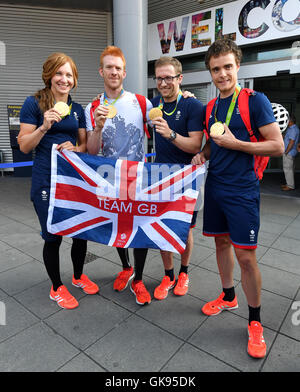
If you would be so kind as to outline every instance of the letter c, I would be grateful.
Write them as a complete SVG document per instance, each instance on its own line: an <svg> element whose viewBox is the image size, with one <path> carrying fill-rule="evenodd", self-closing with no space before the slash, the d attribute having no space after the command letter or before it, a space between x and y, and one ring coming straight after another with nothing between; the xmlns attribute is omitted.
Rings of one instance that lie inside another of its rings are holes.
<svg viewBox="0 0 300 392"><path fill-rule="evenodd" d="M272 20L274 25L277 30L283 31L285 32L294 30L300 27L300 11L294 20L290 21L285 21L282 14L284 5L289 1L287 0L277 0L274 5L272 12Z"/></svg>
<svg viewBox="0 0 300 392"><path fill-rule="evenodd" d="M254 1L249 1L249 2L245 4L240 13L238 21L239 28L240 34L246 38L251 39L256 38L264 34L269 28L269 27L266 23L262 23L261 25L254 29L250 28L247 21L250 11L258 7L264 9L269 5L270 1L270 0L265 1L267 2L261 2L260 6L253 5Z"/></svg>

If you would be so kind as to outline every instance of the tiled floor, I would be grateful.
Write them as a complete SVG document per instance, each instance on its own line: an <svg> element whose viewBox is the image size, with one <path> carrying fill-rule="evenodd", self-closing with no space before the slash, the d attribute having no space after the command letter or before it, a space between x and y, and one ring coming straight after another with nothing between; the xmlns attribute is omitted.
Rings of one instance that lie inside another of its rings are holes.
<svg viewBox="0 0 300 392"><path fill-rule="evenodd" d="M80 306L72 311L61 310L49 298L50 285L42 261L42 242L39 232L39 225L29 198L30 178L0 177L0 310L7 310L0 326L0 371L52 371L139 372L239 372L243 371L266 372L300 371L300 197L277 194L269 195L269 189L262 185L260 245L257 254L263 280L262 297L262 318L268 349L267 356L262 360L255 360L246 354L247 336L247 305L241 285L240 271L236 264L234 276L240 308L233 312L225 312L216 317L206 317L200 310L205 301L215 298L220 291L220 282L216 264L213 240L201 235L201 212L198 219L198 227L194 231L195 244L189 271L191 283L188 295L179 298L170 293L167 299L160 302L153 300L149 307L139 307L129 289L120 294L113 291L112 280L121 267L115 249L89 242L85 271L100 285L100 294L88 297L70 284L72 273L70 254L70 240L65 237L61 249L61 270L64 283L79 301ZM159 252L150 250L145 270L145 282L151 294L164 273ZM175 257L176 273L179 267L179 258Z"/></svg>

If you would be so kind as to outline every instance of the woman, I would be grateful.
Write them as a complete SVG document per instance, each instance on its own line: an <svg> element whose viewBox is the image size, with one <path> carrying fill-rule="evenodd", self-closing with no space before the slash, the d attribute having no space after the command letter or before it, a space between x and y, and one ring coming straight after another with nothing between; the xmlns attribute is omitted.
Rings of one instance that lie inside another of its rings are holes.
<svg viewBox="0 0 300 392"><path fill-rule="evenodd" d="M73 102L69 94L72 89L77 86L78 73L74 61L68 56L63 53L53 53L48 57L43 66L42 78L46 87L36 92L34 96L27 97L22 107L20 118L20 130L18 141L21 151L27 153L34 149L36 153L32 173L31 199L33 203L40 222L44 241L43 256L46 269L52 284L50 295L50 299L54 300L61 308L72 309L78 306L78 302L69 292L61 280L59 268L59 250L63 237L51 234L47 230L47 221L50 191L51 157L52 144L58 144L57 148L60 152L63 148L70 151L86 152L86 130L84 110L81 105ZM71 253L74 271L72 282L74 286L82 288L86 294L96 294L99 290L98 286L92 282L82 272L87 249L87 241L73 238ZM63 118L53 107L56 102L65 102L69 107L69 114Z"/></svg>

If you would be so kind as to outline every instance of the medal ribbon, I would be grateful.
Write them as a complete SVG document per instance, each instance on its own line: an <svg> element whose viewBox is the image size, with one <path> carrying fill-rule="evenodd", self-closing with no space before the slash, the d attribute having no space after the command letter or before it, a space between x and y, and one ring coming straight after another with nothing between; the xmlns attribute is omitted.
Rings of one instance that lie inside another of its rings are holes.
<svg viewBox="0 0 300 392"><path fill-rule="evenodd" d="M160 99L158 107L159 108L167 115L170 116L174 113L177 108L177 106L182 96L183 95L181 90L179 90L179 92L177 96L177 100L176 105L173 111L168 113L169 112L164 111L163 109L164 101L162 97Z"/></svg>
<svg viewBox="0 0 300 392"><path fill-rule="evenodd" d="M104 91L104 96L103 105L106 106L110 105L114 105L116 102L121 96L124 92L124 91L123 87L118 97L111 103L109 103L108 98L105 92Z"/></svg>
<svg viewBox="0 0 300 392"><path fill-rule="evenodd" d="M236 85L236 87L227 113L225 122L228 127L233 113L233 112L239 93L241 89L241 87L240 85ZM216 101L215 112L214 111L215 122L219 122L216 115L217 115L217 111L219 102L220 96L219 96Z"/></svg>
<svg viewBox="0 0 300 392"><path fill-rule="evenodd" d="M72 102L69 106L69 111L67 115L66 116L70 115L71 114L72 106Z"/></svg>

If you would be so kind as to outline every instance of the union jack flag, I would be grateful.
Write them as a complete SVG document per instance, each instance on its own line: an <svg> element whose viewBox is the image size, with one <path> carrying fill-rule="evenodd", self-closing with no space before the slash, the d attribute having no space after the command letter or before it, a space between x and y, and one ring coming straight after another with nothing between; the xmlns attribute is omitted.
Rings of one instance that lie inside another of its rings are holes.
<svg viewBox="0 0 300 392"><path fill-rule="evenodd" d="M49 211L47 225L49 232L57 235L81 238L117 247L146 248L155 248L180 253L184 251L190 224L200 188L204 180L205 166L162 164L116 160L86 154L67 151L58 152L54 144L52 151L51 188Z"/></svg>

